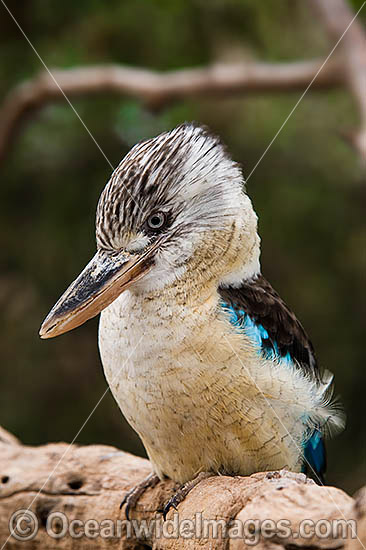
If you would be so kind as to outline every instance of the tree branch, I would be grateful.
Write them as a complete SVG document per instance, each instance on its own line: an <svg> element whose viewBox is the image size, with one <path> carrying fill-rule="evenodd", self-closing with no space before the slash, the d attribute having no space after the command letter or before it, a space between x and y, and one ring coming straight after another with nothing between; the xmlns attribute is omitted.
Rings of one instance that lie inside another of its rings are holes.
<svg viewBox="0 0 366 550"><path fill-rule="evenodd" d="M34 78L22 83L9 92L0 109L0 162L3 158L27 116L50 101L63 99L62 90L67 97L72 98L76 96L104 93L111 93L138 98L150 108L161 108L174 101L195 97L210 96L229 97L236 94L259 92L285 92L304 89L314 76L321 65L322 60L305 61L279 64L262 63L218 64L203 68L185 69L163 73L141 69L113 65L107 66L95 66L51 71L58 86L47 72L43 72ZM313 88L333 87L342 84L342 70L337 60L331 60L321 71L314 83Z"/></svg>
<svg viewBox="0 0 366 550"><path fill-rule="evenodd" d="M125 521L124 510L119 511L119 505L126 491L146 476L150 470L149 462L111 447L99 445L81 446L59 443L36 447L23 446L16 439L0 429L0 545L4 544L9 535L9 519L17 510L29 508L34 515L39 528L34 537L24 544L27 549L50 548L68 549L113 548L135 550L150 548L162 550L194 549L207 550L242 550L251 548L253 540L257 540L257 548L263 550L297 548L357 550L359 542L352 538L351 529L346 528L344 541L330 532L328 536L318 537L315 530L318 520L323 520L323 533L328 521L350 519L357 521L358 537L366 541L366 490L361 490L355 500L334 487L320 487L303 475L285 471L260 473L247 477L216 476L202 481L179 506L177 517L175 511L170 511L164 528L161 515L155 513L172 494L173 485L171 481L162 482L142 496L135 510L131 512L132 523ZM287 520L293 532L282 532L265 532L262 521L271 519L279 527L278 520ZM24 546L12 535L6 545L6 550L18 549ZM61 533L66 525L65 535L55 541L49 533ZM231 524L231 535L237 534L235 539L222 536ZM308 519L306 530L299 531L301 520ZM212 520L218 520L218 534L215 538ZM24 519L19 526L27 532L29 525ZM146 520L147 531L143 532L141 520ZM183 529L191 535L184 539Z"/></svg>
<svg viewBox="0 0 366 550"><path fill-rule="evenodd" d="M360 115L360 127L350 135L351 142L361 155L361 158L366 159L366 34L358 18L356 18L342 39L339 45L343 65L346 85L347 85L357 104ZM328 33L332 40L337 41L345 31L347 27L353 19L354 15L348 2L344 0L311 0L312 4L319 15Z"/></svg>
<svg viewBox="0 0 366 550"><path fill-rule="evenodd" d="M322 60L311 60L277 64L254 62L230 64L215 64L207 67L181 70L162 73L141 68L132 68L116 65L83 67L61 70L56 69L51 72L58 85L47 72L43 72L34 78L22 83L9 92L0 109L0 163L26 119L26 117L49 102L63 98L62 90L67 97L104 93L109 93L138 98L151 109L163 108L172 102L189 98L211 96L228 97L238 94L258 92L285 92L295 90L304 90L321 66ZM336 54L327 62L312 85L312 89L346 85L355 99L359 110L361 123L359 129L352 133L350 140L362 157L366 157L366 43L365 34L360 22L356 18L338 46ZM354 14L345 0L311 0L327 31L333 40L338 40L353 18Z"/></svg>

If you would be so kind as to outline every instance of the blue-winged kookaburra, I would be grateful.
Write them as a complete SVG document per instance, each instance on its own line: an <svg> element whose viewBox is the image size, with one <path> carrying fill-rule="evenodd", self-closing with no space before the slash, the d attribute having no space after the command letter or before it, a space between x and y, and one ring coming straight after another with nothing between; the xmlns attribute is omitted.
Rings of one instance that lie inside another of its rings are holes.
<svg viewBox="0 0 366 550"><path fill-rule="evenodd" d="M112 392L125 417L141 438L151 462L153 475L135 491L135 496L151 483L166 476L188 487L191 480L204 472L246 475L258 471L287 468L293 471L305 471L321 481L325 467L324 435L331 430L341 428L344 421L338 407L331 403L332 376L319 372L312 345L298 320L262 275L260 269L260 241L257 231L257 217L245 189L241 169L231 159L221 142L204 128L191 124L184 124L171 131L135 145L115 170L100 197L96 219L97 252L91 261L54 306L41 327L41 338L53 337L73 329L100 312L99 345L104 371Z"/></svg>

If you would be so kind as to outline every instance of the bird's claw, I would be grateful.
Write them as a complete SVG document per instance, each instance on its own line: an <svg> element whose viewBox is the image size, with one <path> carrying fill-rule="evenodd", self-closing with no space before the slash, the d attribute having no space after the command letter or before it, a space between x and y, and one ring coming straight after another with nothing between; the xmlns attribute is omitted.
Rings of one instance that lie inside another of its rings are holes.
<svg viewBox="0 0 366 550"><path fill-rule="evenodd" d="M130 521L130 511L135 508L138 501L143 494L147 488L156 486L155 485L159 482L159 478L155 474L151 474L141 482L137 485L127 492L122 501L119 508L121 510L124 505L126 505L125 510L125 515L127 520Z"/></svg>
<svg viewBox="0 0 366 550"><path fill-rule="evenodd" d="M183 500L178 498L179 496L177 492L176 494L171 497L167 503L164 506L162 513L164 521L166 520L167 515L171 508L174 508L177 512L178 508L178 504Z"/></svg>
<svg viewBox="0 0 366 550"><path fill-rule="evenodd" d="M121 503L119 509L121 510L124 505L126 505L125 508L125 516L128 521L130 521L130 510L136 507L137 502L141 495L140 494L136 492L136 488L134 488L126 494Z"/></svg>
<svg viewBox="0 0 366 550"><path fill-rule="evenodd" d="M127 520L129 521L130 519L129 515L130 509L134 507L135 506L131 503L130 502L130 498L132 498L132 495L133 491L129 491L125 496L120 504L119 510L120 509L121 510L124 505L126 505L125 510L125 515Z"/></svg>
<svg viewBox="0 0 366 550"><path fill-rule="evenodd" d="M165 505L162 511L164 522L166 519L167 515L171 508L178 509L178 505L185 500L186 497L194 487L196 487L202 480L213 476L212 472L202 472L193 479L187 482L180 486L172 497L168 501Z"/></svg>

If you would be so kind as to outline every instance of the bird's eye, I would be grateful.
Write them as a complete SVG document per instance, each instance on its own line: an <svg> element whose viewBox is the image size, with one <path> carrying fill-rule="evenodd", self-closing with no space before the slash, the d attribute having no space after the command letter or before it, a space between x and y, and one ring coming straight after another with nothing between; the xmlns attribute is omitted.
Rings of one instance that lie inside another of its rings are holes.
<svg viewBox="0 0 366 550"><path fill-rule="evenodd" d="M166 221L166 216L163 212L158 212L151 215L150 216L147 220L146 224L149 230L152 231L158 231L162 229L165 225Z"/></svg>

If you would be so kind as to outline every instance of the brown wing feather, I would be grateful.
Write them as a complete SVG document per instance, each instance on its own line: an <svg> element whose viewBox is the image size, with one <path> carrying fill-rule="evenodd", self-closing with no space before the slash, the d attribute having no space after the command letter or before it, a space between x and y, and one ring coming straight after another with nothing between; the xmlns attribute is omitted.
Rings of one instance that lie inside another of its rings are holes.
<svg viewBox="0 0 366 550"><path fill-rule="evenodd" d="M263 343L265 347L275 349L276 344L279 354L284 357L287 353L297 362L299 366L318 378L319 374L316 357L312 344L303 327L296 317L266 279L261 274L252 280L244 281L240 287L220 287L219 292L224 302L229 304L235 311L244 310L255 323L262 325L269 335L269 340Z"/></svg>

